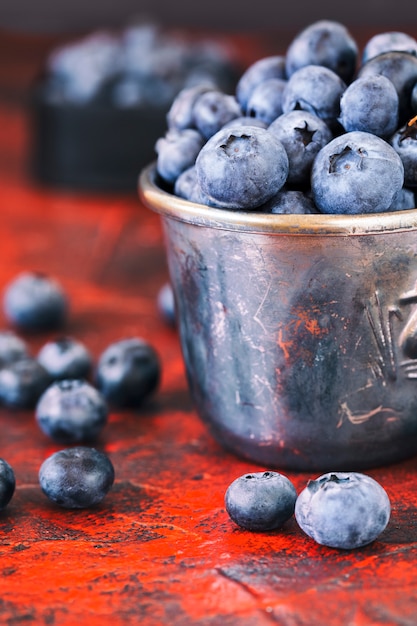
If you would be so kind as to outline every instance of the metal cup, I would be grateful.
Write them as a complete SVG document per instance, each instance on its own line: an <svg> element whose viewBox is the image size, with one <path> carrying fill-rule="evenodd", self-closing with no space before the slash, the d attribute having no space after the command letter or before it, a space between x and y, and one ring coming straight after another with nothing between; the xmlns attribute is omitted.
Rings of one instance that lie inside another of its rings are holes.
<svg viewBox="0 0 417 626"><path fill-rule="evenodd" d="M417 209L392 213L365 215L277 215L217 209L185 201L164 191L157 185L153 164L140 173L139 194L146 205L161 215L165 236L168 263L177 309L178 326L189 385L197 411L221 445L240 456L265 466L295 470L358 470L402 460L417 453Z"/></svg>

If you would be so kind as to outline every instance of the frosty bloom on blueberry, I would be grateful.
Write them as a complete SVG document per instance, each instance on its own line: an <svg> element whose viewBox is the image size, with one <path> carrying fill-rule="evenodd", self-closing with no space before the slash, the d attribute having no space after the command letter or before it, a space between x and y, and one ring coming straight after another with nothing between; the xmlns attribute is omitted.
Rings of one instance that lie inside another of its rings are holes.
<svg viewBox="0 0 417 626"><path fill-rule="evenodd" d="M390 517L391 507L387 493L379 483L369 476L355 472L331 472L321 476L315 480L310 480L304 490L299 494L295 506L295 517L302 530L320 544L330 547L345 549L351 549L361 547L372 542L380 535L387 525Z"/></svg>
<svg viewBox="0 0 417 626"><path fill-rule="evenodd" d="M221 130L210 138L200 151L196 160L196 169L199 185L215 206L232 209L245 209L256 208L272 197L284 184L288 176L288 157L283 145L273 134L262 128L245 126L240 129L237 127Z"/></svg>
<svg viewBox="0 0 417 626"><path fill-rule="evenodd" d="M353 131L335 138L320 150L313 164L311 178L311 185L314 202L322 212L348 214L385 212L390 209L395 196L404 184L404 168L400 158L393 148L386 141L372 134L359 131Z"/></svg>

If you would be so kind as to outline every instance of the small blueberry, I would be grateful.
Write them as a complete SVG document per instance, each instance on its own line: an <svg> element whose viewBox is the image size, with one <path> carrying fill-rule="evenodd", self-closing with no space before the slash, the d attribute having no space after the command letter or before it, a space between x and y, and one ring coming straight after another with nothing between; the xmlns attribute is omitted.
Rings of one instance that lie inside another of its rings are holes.
<svg viewBox="0 0 417 626"><path fill-rule="evenodd" d="M39 483L44 494L52 501L65 508L76 509L91 507L101 502L113 485L115 474L113 465L107 455L93 448L80 446L58 451L47 458L42 464L39 471Z"/></svg>
<svg viewBox="0 0 417 626"><path fill-rule="evenodd" d="M43 432L56 442L68 444L94 440L101 431L107 422L108 412L106 401L100 392L87 382L82 380L73 379L56 381L47 388L37 402L35 415L37 423Z"/></svg>
<svg viewBox="0 0 417 626"><path fill-rule="evenodd" d="M235 523L243 528L253 531L266 531L280 528L293 514L297 495L293 484L285 475L272 471L247 473L234 480L229 486L225 494L225 504L228 514Z"/></svg>

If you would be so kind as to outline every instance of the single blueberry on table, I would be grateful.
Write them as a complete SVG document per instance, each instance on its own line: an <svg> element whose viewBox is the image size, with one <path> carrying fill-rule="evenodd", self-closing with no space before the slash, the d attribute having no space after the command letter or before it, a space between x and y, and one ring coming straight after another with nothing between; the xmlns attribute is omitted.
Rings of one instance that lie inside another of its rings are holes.
<svg viewBox="0 0 417 626"><path fill-rule="evenodd" d="M302 530L319 544L334 548L345 549L354 549L367 545L376 539L386 527L389 521L391 509L389 497L383 487L371 477L364 474L352 472L333 472L322 475L317 480L310 480L307 485L297 498L295 506L295 518Z"/></svg>
<svg viewBox="0 0 417 626"><path fill-rule="evenodd" d="M97 386L107 401L114 406L119 408L128 407L134 408L140 405L155 392L159 384L161 375L161 366L159 356L153 347L144 339L133 337L117 341L109 345L100 356L96 367L95 380Z"/></svg>
<svg viewBox="0 0 417 626"><path fill-rule="evenodd" d="M358 45L346 27L337 21L329 20L319 20L309 25L297 34L288 47L286 53L286 72L288 77L302 67L309 65L317 65L327 67L340 76L343 81L347 83L351 81L355 73L358 55Z"/></svg>
<svg viewBox="0 0 417 626"><path fill-rule="evenodd" d="M8 330L0 331L0 367L2 367L16 361L30 356L28 346L26 342L12 331Z"/></svg>
<svg viewBox="0 0 417 626"><path fill-rule="evenodd" d="M16 482L15 479L15 475L13 469L8 462L1 458L0 459L0 510L3 510L8 504L12 498L15 491Z"/></svg>
<svg viewBox="0 0 417 626"><path fill-rule="evenodd" d="M310 182L311 167L315 157L321 148L333 139L333 134L327 124L314 114L301 110L295 110L281 115L270 124L268 130L276 136L286 150L289 162L289 171L287 181L287 185L308 186Z"/></svg>
<svg viewBox="0 0 417 626"><path fill-rule="evenodd" d="M283 95L282 108L284 113L295 110L302 110L307 111L315 115L324 121L330 128L333 132L339 128L338 118L340 114L340 100L342 95L346 88L344 81L334 72L327 67L315 65L309 65L301 68L294 72L288 80Z"/></svg>
<svg viewBox="0 0 417 626"><path fill-rule="evenodd" d="M404 182L404 168L400 158L392 146L383 139L369 133L353 131L336 137L319 151L313 163L311 177L311 186L314 203L322 213L345 214L374 213L388 211Z"/></svg>
<svg viewBox="0 0 417 626"><path fill-rule="evenodd" d="M0 403L7 407L17 409L30 409L35 407L39 398L46 389L51 384L51 378L49 374L45 369L35 358L27 357L9 364L0 369Z"/></svg>
<svg viewBox="0 0 417 626"><path fill-rule="evenodd" d="M340 115L339 120L344 129L349 132L357 130L371 133L386 139L398 128L399 116L399 99L398 94L391 80L383 75L375 74L356 79L347 88L341 97L340 106Z"/></svg>
<svg viewBox="0 0 417 626"><path fill-rule="evenodd" d="M286 80L285 57L281 55L272 55L257 60L248 67L241 76L237 84L235 92L237 99L241 106L244 113L247 114L247 109L249 100L255 88L263 82L272 78Z"/></svg>
<svg viewBox="0 0 417 626"><path fill-rule="evenodd" d="M69 444L95 440L107 422L108 413L107 404L102 394L94 387L85 381L75 379L67 380L56 381L47 388L37 402L35 414L36 420L41 430L53 440L59 443Z"/></svg>
<svg viewBox="0 0 417 626"><path fill-rule="evenodd" d="M37 359L48 372L53 380L72 379L83 379L88 377L92 367L92 357L89 351L82 342L71 337L63 336L47 342L43 345L37 355Z"/></svg>
<svg viewBox="0 0 417 626"><path fill-rule="evenodd" d="M286 476L274 471L262 471L242 475L231 483L225 492L225 507L232 520L241 527L251 531L267 531L279 528L293 515L297 496L295 488L292 483Z"/></svg>
<svg viewBox="0 0 417 626"><path fill-rule="evenodd" d="M275 136L266 129L253 126L234 127L229 129L223 128L210 138L201 150L196 160L196 169L198 181L202 191L214 205L220 208L237 209L252 209L258 207L269 199L282 188L288 176L289 167L287 154L283 145Z"/></svg>
<svg viewBox="0 0 417 626"><path fill-rule="evenodd" d="M56 279L42 272L22 272L5 287L3 300L5 316L10 322L25 331L44 331L60 327L66 319L68 312L68 299L63 289Z"/></svg>
<svg viewBox="0 0 417 626"><path fill-rule="evenodd" d="M74 509L79 509L91 507L100 503L110 490L113 484L115 476L114 468L112 463L106 454L90 447L79 446L58 451L47 458L42 464L39 470L39 483L44 494L53 502L65 508Z"/></svg>
<svg viewBox="0 0 417 626"><path fill-rule="evenodd" d="M157 305L159 310L162 317L169 326L176 327L176 310L174 294L171 283L166 281L159 290L157 296Z"/></svg>

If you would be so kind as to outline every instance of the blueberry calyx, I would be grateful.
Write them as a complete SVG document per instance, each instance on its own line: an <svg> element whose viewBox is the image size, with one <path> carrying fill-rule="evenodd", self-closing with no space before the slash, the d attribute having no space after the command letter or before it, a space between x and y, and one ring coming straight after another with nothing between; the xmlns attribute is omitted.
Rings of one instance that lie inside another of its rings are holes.
<svg viewBox="0 0 417 626"><path fill-rule="evenodd" d="M363 160L367 155L366 149L358 148L357 150L353 150L350 146L346 146L341 152L330 156L329 161L329 173L336 174L343 174L353 168L359 170L363 168Z"/></svg>
<svg viewBox="0 0 417 626"><path fill-rule="evenodd" d="M241 136L237 136L233 134L230 134L225 143L218 146L224 151L226 155L230 156L239 152L240 152L240 144L251 138L249 137L251 136L244 134L239 135Z"/></svg>
<svg viewBox="0 0 417 626"><path fill-rule="evenodd" d="M316 131L311 131L308 126L308 122L305 122L305 124L304 128L299 127L295 127L294 129L301 139L303 144L306 146L312 143L314 135Z"/></svg>

